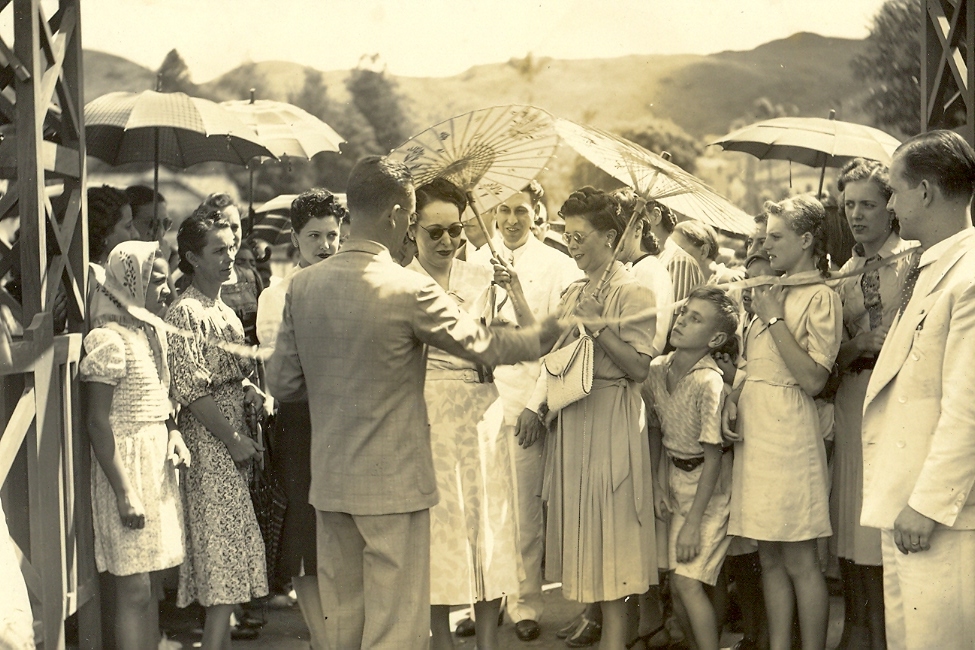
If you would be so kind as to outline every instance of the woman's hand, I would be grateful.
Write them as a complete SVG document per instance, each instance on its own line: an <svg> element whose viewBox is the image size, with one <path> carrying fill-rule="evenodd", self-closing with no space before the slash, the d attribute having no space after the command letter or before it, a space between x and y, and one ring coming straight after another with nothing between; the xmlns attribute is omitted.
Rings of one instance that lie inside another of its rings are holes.
<svg viewBox="0 0 975 650"><path fill-rule="evenodd" d="M169 435L167 455L169 459L175 467L180 467L189 468L191 464L191 455L179 431L174 429L170 431Z"/></svg>
<svg viewBox="0 0 975 650"><path fill-rule="evenodd" d="M738 412L736 400L730 396L726 398L722 411L721 422L723 439L729 442L739 442L743 440L741 434L736 431Z"/></svg>
<svg viewBox="0 0 975 650"><path fill-rule="evenodd" d="M132 529L143 529L145 526L145 510L140 498L133 491L117 495L117 505L119 514L124 527Z"/></svg>
<svg viewBox="0 0 975 650"><path fill-rule="evenodd" d="M784 291L781 285L754 287L752 295L752 309L757 316L766 324L773 318L784 319Z"/></svg>
<svg viewBox="0 0 975 650"><path fill-rule="evenodd" d="M264 397L262 393L253 386L248 386L245 390L244 402L246 422L252 431L256 431L257 427L260 422L260 417L264 404Z"/></svg>
<svg viewBox="0 0 975 650"><path fill-rule="evenodd" d="M228 449L235 463L240 464L257 457L264 451L263 446L247 436L242 436L235 432L232 443L228 445Z"/></svg>
<svg viewBox="0 0 975 650"><path fill-rule="evenodd" d="M517 273L511 265L502 259L492 258L492 262L494 273L494 282L499 285L507 291L513 291L511 290L521 291L520 279Z"/></svg>
<svg viewBox="0 0 975 650"><path fill-rule="evenodd" d="M586 325L591 329L597 329L602 326L603 305L593 296L582 294L578 303L574 311L575 315Z"/></svg>
<svg viewBox="0 0 975 650"><path fill-rule="evenodd" d="M869 355L875 355L879 353L882 347L888 332L889 326L883 326L873 330L862 332L853 338L852 340L860 356Z"/></svg>
<svg viewBox="0 0 975 650"><path fill-rule="evenodd" d="M516 437L520 446L524 448L529 448L537 441L544 437L546 430L537 413L531 410L526 408L519 417L516 427Z"/></svg>
<svg viewBox="0 0 975 650"><path fill-rule="evenodd" d="M654 508L656 518L665 521L669 521L672 515L672 508L668 494L667 488L655 482L654 489Z"/></svg>

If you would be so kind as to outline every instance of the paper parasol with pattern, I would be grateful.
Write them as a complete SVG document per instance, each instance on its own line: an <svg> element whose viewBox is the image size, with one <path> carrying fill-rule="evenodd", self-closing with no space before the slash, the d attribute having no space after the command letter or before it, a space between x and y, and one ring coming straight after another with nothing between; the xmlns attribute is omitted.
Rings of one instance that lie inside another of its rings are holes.
<svg viewBox="0 0 975 650"><path fill-rule="evenodd" d="M754 219L694 176L660 155L653 153L630 141L595 128L583 126L561 118L556 120L556 130L568 145L599 168L630 187L644 200L655 200L688 218L700 221L720 230L746 235L754 230Z"/></svg>
<svg viewBox="0 0 975 650"><path fill-rule="evenodd" d="M420 186L438 177L447 179L468 193L475 214L480 222L480 214L493 208L524 188L542 171L557 149L559 141L551 114L531 106L509 105L478 110L449 119L425 130L393 150L389 155L390 159L402 162L410 169L416 185Z"/></svg>

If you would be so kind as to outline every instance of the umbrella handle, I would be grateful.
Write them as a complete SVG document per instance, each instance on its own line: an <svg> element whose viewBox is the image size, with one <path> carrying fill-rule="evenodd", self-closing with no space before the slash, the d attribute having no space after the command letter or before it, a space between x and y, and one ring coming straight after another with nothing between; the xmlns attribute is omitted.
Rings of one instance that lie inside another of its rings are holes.
<svg viewBox="0 0 975 650"><path fill-rule="evenodd" d="M613 258L604 271L596 288L594 296L598 296L604 287L612 271L614 265L619 259L623 250L623 243L632 231L640 215L645 211L647 202L644 197L638 197L634 210L623 232L617 240L613 253Z"/></svg>
<svg viewBox="0 0 975 650"><path fill-rule="evenodd" d="M492 239L487 229L484 221L480 212L476 206L474 201L474 197L471 191L467 191L468 202L471 209L474 214L480 228L485 236L486 241L493 258L501 260L493 244Z"/></svg>

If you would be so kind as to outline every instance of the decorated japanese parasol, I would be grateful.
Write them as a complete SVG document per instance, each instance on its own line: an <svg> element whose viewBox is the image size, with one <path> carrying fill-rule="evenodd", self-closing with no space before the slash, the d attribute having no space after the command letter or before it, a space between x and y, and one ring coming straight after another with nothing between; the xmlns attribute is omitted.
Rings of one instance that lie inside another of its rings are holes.
<svg viewBox="0 0 975 650"><path fill-rule="evenodd" d="M556 130L567 144L599 168L633 189L642 201L657 201L685 216L732 233L749 234L754 228L754 219L694 176L668 160L665 156L655 154L630 141L595 128L584 126L560 118L556 120ZM632 229L644 207L640 206L629 219L626 230ZM625 234L618 241L613 259L617 259L622 251L621 242L626 239ZM598 287L603 285L607 277L605 273Z"/></svg>
<svg viewBox="0 0 975 650"><path fill-rule="evenodd" d="M451 118L425 130L393 150L388 158L405 163L418 187L438 177L449 180L467 193L479 224L484 228L482 213L495 207L514 194L523 190L545 167L556 151L559 141L552 116L545 111L532 106L512 105L482 109ZM496 253L488 237L492 255Z"/></svg>
<svg viewBox="0 0 975 650"><path fill-rule="evenodd" d="M556 120L556 129L567 144L599 168L630 187L644 200L655 200L691 219L697 220L723 231L740 234L750 234L754 228L753 218L712 189L702 181L665 158L623 138L595 128L581 125L561 118Z"/></svg>

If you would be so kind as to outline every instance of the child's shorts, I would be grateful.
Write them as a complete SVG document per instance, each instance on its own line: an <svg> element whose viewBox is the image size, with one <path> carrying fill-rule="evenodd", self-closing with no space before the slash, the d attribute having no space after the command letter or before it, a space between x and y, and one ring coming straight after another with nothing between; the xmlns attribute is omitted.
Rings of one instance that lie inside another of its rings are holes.
<svg viewBox="0 0 975 650"><path fill-rule="evenodd" d="M727 533L730 513L730 490L721 490L721 480L716 487L702 519L700 532L701 542L700 554L690 563L679 563L676 558L676 541L687 515L692 505L703 469L703 464L688 472L671 466L669 474L670 497L675 511L672 515L669 529L668 552L669 568L674 570L675 574L693 579L712 586L716 584L722 565L732 539Z"/></svg>

